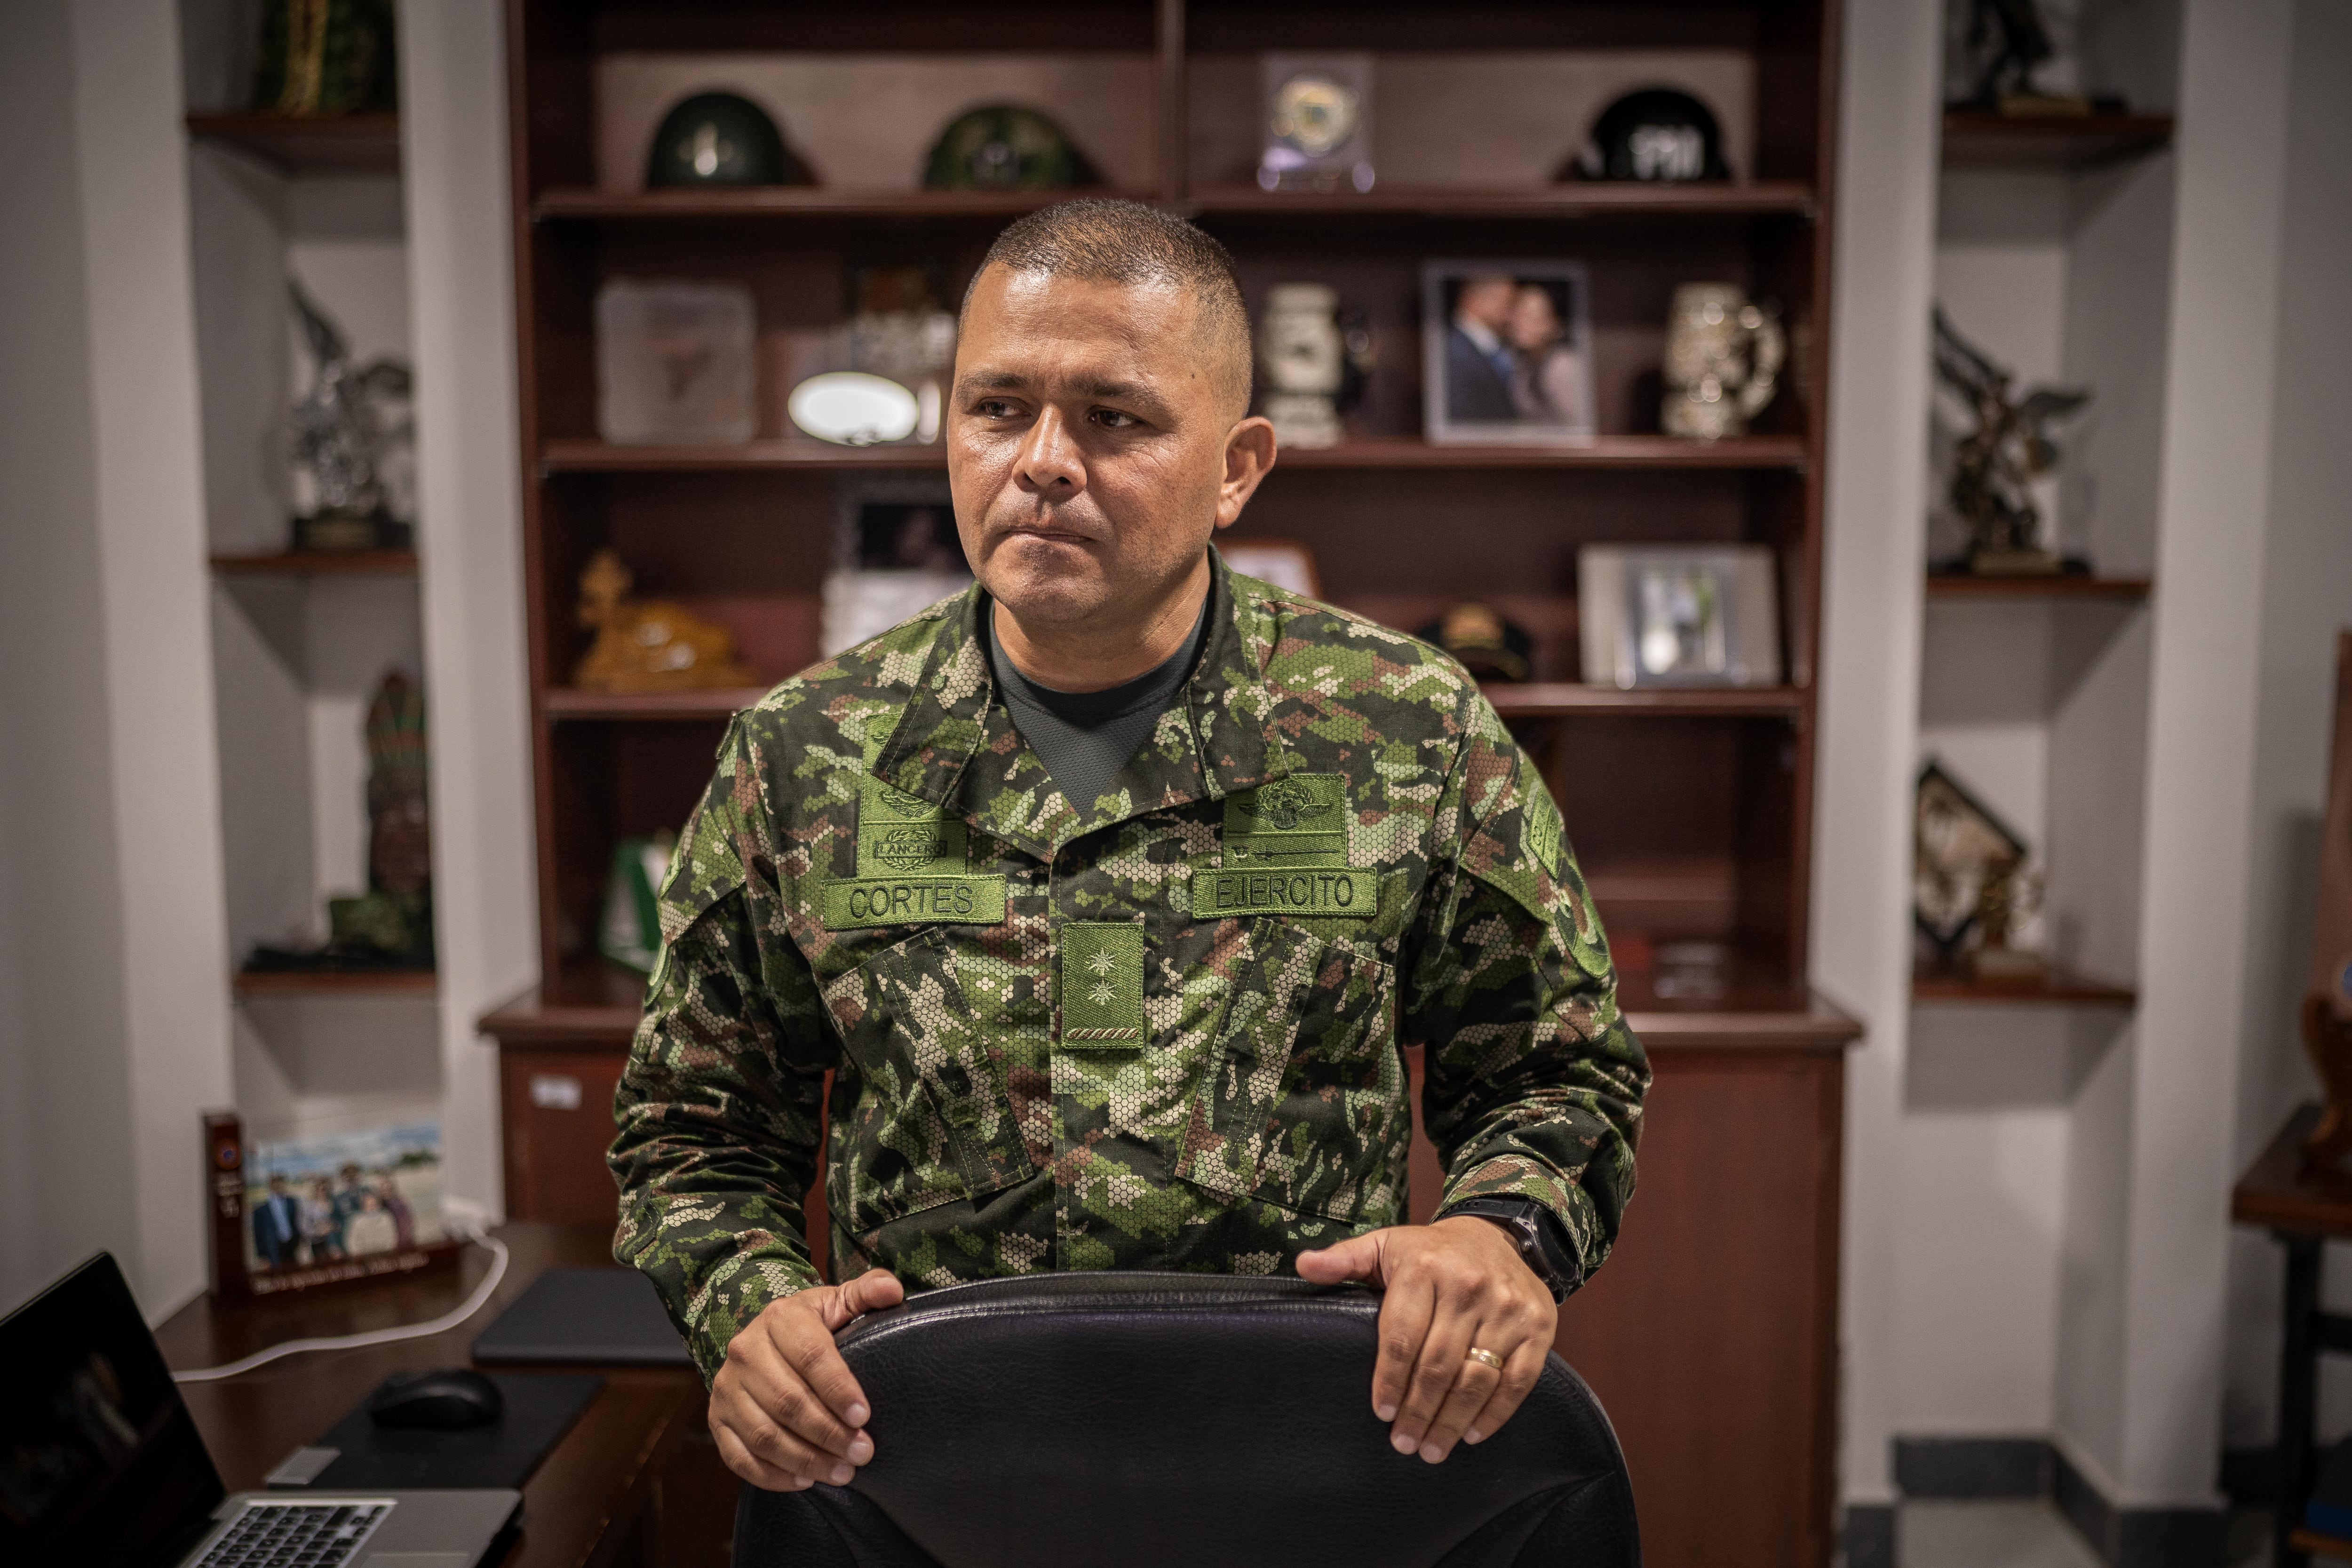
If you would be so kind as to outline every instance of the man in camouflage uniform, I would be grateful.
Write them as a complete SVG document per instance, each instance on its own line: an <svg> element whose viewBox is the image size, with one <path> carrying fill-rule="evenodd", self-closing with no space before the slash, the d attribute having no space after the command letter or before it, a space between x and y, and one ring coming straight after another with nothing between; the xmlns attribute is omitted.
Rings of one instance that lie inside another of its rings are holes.
<svg viewBox="0 0 2352 1568"><path fill-rule="evenodd" d="M1559 1298L1602 1261L1628 1198L1646 1061L1617 1012L1606 945L1545 784L1462 668L1414 638L1226 570L1207 542L1235 518L1275 457L1270 426L1247 415L1248 324L1223 248L1188 225L1128 203L1078 202L1024 219L1001 237L967 299L947 439L960 529L980 580L971 590L782 684L734 721L662 893L663 949L617 1100L618 1258L652 1276L712 1387L712 1430L738 1474L776 1490L847 1480L873 1453L865 1403L830 1334L908 1289L1040 1269L1170 1268L1365 1279L1387 1290L1371 1404L1397 1448L1434 1462L1506 1421L1543 1365ZM1074 802L1012 720L1013 690L1097 691L1164 671L1166 692L1105 790ZM1437 1224L1405 1223L1410 1110L1400 1040L1426 1043L1425 1121L1447 1169ZM838 1285L819 1281L803 1244L803 1194L824 1175ZM829 1146L820 1084L834 1072Z"/></svg>

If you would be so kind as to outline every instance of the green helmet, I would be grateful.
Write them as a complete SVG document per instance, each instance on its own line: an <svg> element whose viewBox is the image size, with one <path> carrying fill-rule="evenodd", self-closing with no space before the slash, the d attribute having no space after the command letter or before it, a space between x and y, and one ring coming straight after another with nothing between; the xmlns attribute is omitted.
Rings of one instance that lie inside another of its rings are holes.
<svg viewBox="0 0 2352 1568"><path fill-rule="evenodd" d="M927 188L947 190L1048 190L1098 184L1097 171L1055 122L1034 110L1009 104L974 109L957 118L946 128L929 153L923 182Z"/></svg>

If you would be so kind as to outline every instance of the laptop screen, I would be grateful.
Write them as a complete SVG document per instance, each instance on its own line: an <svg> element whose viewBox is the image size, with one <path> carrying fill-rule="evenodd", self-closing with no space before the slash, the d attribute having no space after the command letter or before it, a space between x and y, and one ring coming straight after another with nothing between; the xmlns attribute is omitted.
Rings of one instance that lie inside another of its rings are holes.
<svg viewBox="0 0 2352 1568"><path fill-rule="evenodd" d="M73 1564L170 1564L199 1540L226 1491L114 1258L102 1252L0 1322L0 1367L5 1367L9 1392L0 1402L0 1561L17 1568Z"/></svg>

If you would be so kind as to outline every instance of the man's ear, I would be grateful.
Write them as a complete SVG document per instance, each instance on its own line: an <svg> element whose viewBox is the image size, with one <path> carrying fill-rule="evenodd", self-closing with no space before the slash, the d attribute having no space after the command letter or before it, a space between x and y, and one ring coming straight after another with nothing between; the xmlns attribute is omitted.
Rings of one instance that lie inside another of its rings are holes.
<svg viewBox="0 0 2352 1568"><path fill-rule="evenodd" d="M1216 526L1223 529L1236 521L1258 485L1276 464L1276 444L1271 421L1260 416L1248 416L1237 422L1229 432L1224 444L1223 463L1216 515Z"/></svg>

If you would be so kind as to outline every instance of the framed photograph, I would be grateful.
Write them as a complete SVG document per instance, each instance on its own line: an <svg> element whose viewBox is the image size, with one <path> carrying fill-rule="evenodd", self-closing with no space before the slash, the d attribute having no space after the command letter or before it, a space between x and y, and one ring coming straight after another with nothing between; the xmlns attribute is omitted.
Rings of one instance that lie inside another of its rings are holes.
<svg viewBox="0 0 2352 1568"><path fill-rule="evenodd" d="M1426 437L1432 444L1583 444L1594 437L1589 289L1585 268L1574 262L1438 260L1425 263L1423 273L1424 422Z"/></svg>
<svg viewBox="0 0 2352 1568"><path fill-rule="evenodd" d="M1271 584L1286 591L1318 599L1322 596L1314 553L1308 544L1296 539L1253 535L1219 540L1216 548L1232 570Z"/></svg>
<svg viewBox="0 0 2352 1568"><path fill-rule="evenodd" d="M213 1201L215 1294L236 1300L452 1266L462 1243L443 1224L441 1127L430 1120L395 1123L306 1138L245 1144L240 1120L228 1112L206 1116L205 1131Z"/></svg>
<svg viewBox="0 0 2352 1568"><path fill-rule="evenodd" d="M1781 680L1773 553L1762 545L1665 547L1591 546L1579 551L1579 626L1584 683L1619 688L1773 686Z"/></svg>
<svg viewBox="0 0 2352 1568"><path fill-rule="evenodd" d="M820 653L828 658L887 630L945 597L961 591L971 580L944 476L866 477L845 479L838 489L834 563L824 583L820 631Z"/></svg>
<svg viewBox="0 0 2352 1568"><path fill-rule="evenodd" d="M1985 886L1996 876L2011 873L2027 859L2028 848L2019 836L1931 758L1918 775L1915 811L1915 921L1944 963L1952 963L1979 918Z"/></svg>

